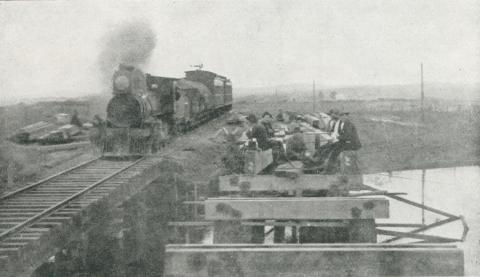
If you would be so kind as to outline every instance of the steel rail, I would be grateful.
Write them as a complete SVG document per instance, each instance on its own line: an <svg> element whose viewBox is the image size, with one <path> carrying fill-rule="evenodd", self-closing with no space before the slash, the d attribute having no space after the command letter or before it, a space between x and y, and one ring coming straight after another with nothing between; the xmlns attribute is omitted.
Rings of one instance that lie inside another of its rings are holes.
<svg viewBox="0 0 480 277"><path fill-rule="evenodd" d="M82 163L75 166L59 172L34 183L23 187L11 192L1 195L0 196L0 200L3 200L11 197L21 192L25 191L42 184L51 180L57 177L70 172L79 168L87 165L96 161L100 159L101 158L93 158L95 159L88 160Z"/></svg>
<svg viewBox="0 0 480 277"><path fill-rule="evenodd" d="M89 191L104 182L123 172L133 166L137 164L141 161L145 159L145 156L139 159L107 176L98 181L97 181L85 188L71 196L53 205L32 217L28 218L28 219L5 231L0 234L0 241L4 239L13 233L26 226L30 224L55 210L63 206L74 199Z"/></svg>

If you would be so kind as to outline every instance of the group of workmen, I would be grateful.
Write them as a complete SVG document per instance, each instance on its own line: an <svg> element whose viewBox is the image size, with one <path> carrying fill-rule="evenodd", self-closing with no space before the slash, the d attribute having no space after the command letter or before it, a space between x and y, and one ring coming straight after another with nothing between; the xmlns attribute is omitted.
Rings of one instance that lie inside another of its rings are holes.
<svg viewBox="0 0 480 277"><path fill-rule="evenodd" d="M328 113L330 120L325 128L331 137L327 143L316 148L313 154L308 152L302 133L300 125L298 124L299 118L295 117L297 125L293 127L290 138L286 140L286 150L283 149L283 144L277 140L272 139L275 132L273 126L273 116L267 112L264 113L261 120L258 120L256 116L251 114L246 117L250 127L246 134L249 139L255 139L257 148L264 150L272 148L275 162L280 163L281 160L288 162L296 160L303 162L306 167L315 168L327 174L335 173L338 169L337 165L339 155L344 151L354 151L361 148L360 140L355 127L348 117L349 113L341 111L337 109L331 109ZM281 109L276 118L277 121L285 121L286 114Z"/></svg>

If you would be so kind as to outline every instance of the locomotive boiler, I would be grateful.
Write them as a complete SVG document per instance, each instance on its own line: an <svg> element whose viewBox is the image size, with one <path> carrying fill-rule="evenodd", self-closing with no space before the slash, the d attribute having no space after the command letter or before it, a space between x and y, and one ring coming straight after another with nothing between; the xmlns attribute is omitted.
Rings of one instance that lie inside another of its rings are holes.
<svg viewBox="0 0 480 277"><path fill-rule="evenodd" d="M199 69L185 72L185 78L177 78L161 77L143 73L140 69L126 65L120 65L118 69L113 75L113 95L107 106L107 117L102 152L106 155L147 154L156 152L174 136L185 132L231 109L232 105L232 85L229 79L215 73Z"/></svg>

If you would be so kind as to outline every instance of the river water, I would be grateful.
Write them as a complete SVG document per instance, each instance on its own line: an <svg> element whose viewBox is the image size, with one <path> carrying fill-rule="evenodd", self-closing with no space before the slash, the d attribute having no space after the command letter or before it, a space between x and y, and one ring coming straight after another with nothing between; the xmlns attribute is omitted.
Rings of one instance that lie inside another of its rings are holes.
<svg viewBox="0 0 480 277"><path fill-rule="evenodd" d="M465 255L465 276L480 276L480 167L476 166L468 167L459 167L419 170L398 171L389 173L381 173L364 175L364 183L379 189L391 192L402 192L408 194L400 196L409 200L424 204L451 214L464 216L469 228L466 241L457 243L458 247L463 248ZM390 198L390 218L376 221L380 223L423 223L428 224L445 219L446 217L394 200ZM427 234L453 238L462 238L463 226L461 221L458 220L436 228L423 233ZM387 230L406 231L413 230L413 228L381 228ZM379 241L391 237L379 236ZM397 242L407 242L406 238Z"/></svg>

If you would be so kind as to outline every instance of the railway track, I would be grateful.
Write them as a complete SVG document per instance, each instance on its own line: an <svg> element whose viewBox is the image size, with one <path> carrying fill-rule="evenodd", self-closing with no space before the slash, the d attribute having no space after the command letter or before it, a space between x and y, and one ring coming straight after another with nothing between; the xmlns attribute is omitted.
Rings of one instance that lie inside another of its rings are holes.
<svg viewBox="0 0 480 277"><path fill-rule="evenodd" d="M134 175L151 165L143 158L129 161L111 161L99 159L94 159L69 169L10 193L0 196L0 259L4 256L11 254L39 237L44 233L70 219L85 207L104 197Z"/></svg>

